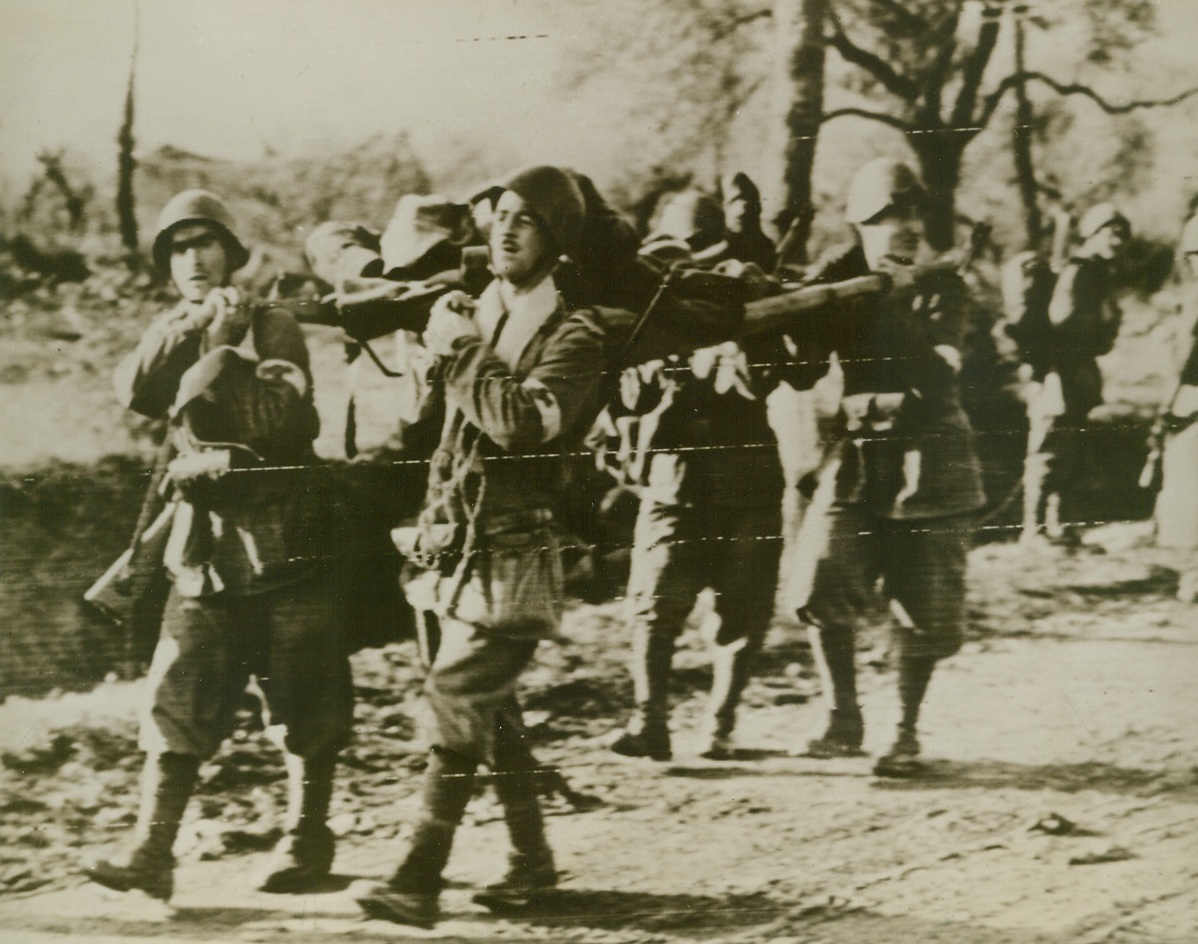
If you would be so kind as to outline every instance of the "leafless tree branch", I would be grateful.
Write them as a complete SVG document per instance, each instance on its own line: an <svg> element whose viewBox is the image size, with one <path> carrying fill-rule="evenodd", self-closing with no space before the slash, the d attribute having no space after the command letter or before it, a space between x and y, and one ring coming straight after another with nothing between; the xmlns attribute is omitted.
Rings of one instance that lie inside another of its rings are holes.
<svg viewBox="0 0 1198 944"><path fill-rule="evenodd" d="M1198 94L1198 87L1192 87L1168 98L1133 100L1121 103L1115 103L1108 100L1089 86L1079 83L1064 83L1037 71L1029 71L1010 75L1004 78L992 93L985 98L983 109L976 123L979 126L986 126L1005 94L1022 82L1039 82L1051 88L1062 96L1077 95L1090 99L1108 114L1125 114L1141 109L1173 106Z"/></svg>
<svg viewBox="0 0 1198 944"><path fill-rule="evenodd" d="M910 30L920 33L925 32L929 29L929 25L925 19L909 11L897 0L873 0L873 5L878 8L893 16Z"/></svg>
<svg viewBox="0 0 1198 944"><path fill-rule="evenodd" d="M957 46L955 35L959 17L955 12L939 30L944 39L939 45L939 50L922 83L925 106L924 110L928 118L938 123L942 120L941 115L942 93L950 73L953 59Z"/></svg>
<svg viewBox="0 0 1198 944"><path fill-rule="evenodd" d="M848 107L833 110L824 114L821 119L821 125L842 117L857 117L878 122L905 132L912 132L916 130L915 126L892 115L854 107Z"/></svg>
<svg viewBox="0 0 1198 944"><path fill-rule="evenodd" d="M709 31L712 41L721 41L744 26L760 19L769 18L773 16L772 8L762 8L732 18L717 28L713 28Z"/></svg>
<svg viewBox="0 0 1198 944"><path fill-rule="evenodd" d="M987 18L979 29L977 45L966 61L962 70L962 84L958 92L950 120L951 126L962 127L972 124L972 117L983 77L997 43L999 32L999 20L992 18Z"/></svg>
<svg viewBox="0 0 1198 944"><path fill-rule="evenodd" d="M919 85L908 77L900 74L879 56L854 44L845 33L836 15L834 11L828 19L832 24L832 34L827 41L841 56L847 62L861 67L881 83L890 92L908 101L915 101L919 94Z"/></svg>

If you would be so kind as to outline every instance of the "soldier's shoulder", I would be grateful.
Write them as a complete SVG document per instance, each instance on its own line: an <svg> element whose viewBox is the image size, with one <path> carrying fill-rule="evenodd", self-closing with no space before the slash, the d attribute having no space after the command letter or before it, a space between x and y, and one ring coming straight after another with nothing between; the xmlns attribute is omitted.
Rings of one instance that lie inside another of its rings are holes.
<svg viewBox="0 0 1198 944"><path fill-rule="evenodd" d="M564 320L559 330L569 330L573 332L596 333L600 335L605 335L610 325L619 323L628 318L630 314L622 309L607 306L587 306L572 309Z"/></svg>
<svg viewBox="0 0 1198 944"><path fill-rule="evenodd" d="M550 343L567 348L581 356L592 350L601 357L609 334L609 323L604 316L605 312L612 314L619 310L591 307L582 307L570 310L554 330Z"/></svg>

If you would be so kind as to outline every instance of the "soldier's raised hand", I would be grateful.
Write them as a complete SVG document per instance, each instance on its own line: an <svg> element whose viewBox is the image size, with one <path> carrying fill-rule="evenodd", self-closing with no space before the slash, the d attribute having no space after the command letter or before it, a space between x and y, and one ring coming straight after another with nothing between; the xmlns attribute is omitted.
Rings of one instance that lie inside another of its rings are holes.
<svg viewBox="0 0 1198 944"><path fill-rule="evenodd" d="M877 271L886 274L891 280L892 290L897 291L907 290L913 287L919 272L919 267L905 260L900 260L892 256L882 256L877 265Z"/></svg>
<svg viewBox="0 0 1198 944"><path fill-rule="evenodd" d="M245 304L237 288L229 286L213 289L208 295L203 303L205 307L211 307L214 313L212 320L207 329L210 348L226 345L236 347L243 340L250 326L252 312L250 306Z"/></svg>

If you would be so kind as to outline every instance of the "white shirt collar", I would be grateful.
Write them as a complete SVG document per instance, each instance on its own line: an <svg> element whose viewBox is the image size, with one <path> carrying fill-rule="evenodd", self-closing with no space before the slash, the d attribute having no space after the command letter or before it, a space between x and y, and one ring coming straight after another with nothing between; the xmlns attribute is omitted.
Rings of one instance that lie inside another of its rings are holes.
<svg viewBox="0 0 1198 944"><path fill-rule="evenodd" d="M514 370L531 341L558 309L559 299L555 283L551 275L545 277L530 289L520 290L505 280L495 279L481 295L476 316L483 337L508 367Z"/></svg>

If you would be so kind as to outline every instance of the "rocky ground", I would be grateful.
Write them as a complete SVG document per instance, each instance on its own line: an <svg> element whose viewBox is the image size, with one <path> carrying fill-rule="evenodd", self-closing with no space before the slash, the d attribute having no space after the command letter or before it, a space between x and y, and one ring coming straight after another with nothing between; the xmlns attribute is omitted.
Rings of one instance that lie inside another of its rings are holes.
<svg viewBox="0 0 1198 944"><path fill-rule="evenodd" d="M11 698L0 709L0 937L7 942L444 940L448 941L717 942L1002 944L1194 941L1198 918L1198 609L1177 599L1177 563L1152 550L1140 525L1115 525L1093 532L1074 549L990 543L972 554L971 641L935 677L922 724L927 770L914 780L884 781L871 775L871 758L819 762L789 754L822 727L823 710L805 642L796 627L780 619L747 697L736 760L713 763L696 758L692 734L708 681L701 605L676 663L673 763L627 761L609 753L601 741L630 698L618 604L574 607L559 642L544 645L524 699L543 759L565 778L548 801L551 836L567 877L558 895L524 915L492 916L470 903L470 891L503 868L504 826L488 792L475 798L450 866L445 921L430 933L362 919L352 900L355 884L385 878L398 860L415 810L420 763L418 679L407 644L356 655L359 735L346 756L331 824L341 837L334 881L322 894L288 897L255 893L252 879L277 835L282 786L280 758L246 712L244 731L203 773L204 782L181 836L177 892L170 906L91 888L78 877L78 865L119 841L134 817L136 683L110 682L92 692L35 700ZM884 751L898 710L882 625L867 633L860 656L869 753Z"/></svg>

